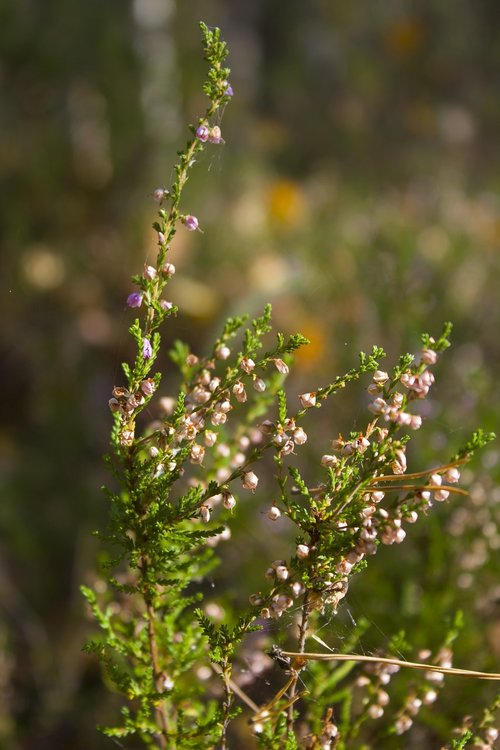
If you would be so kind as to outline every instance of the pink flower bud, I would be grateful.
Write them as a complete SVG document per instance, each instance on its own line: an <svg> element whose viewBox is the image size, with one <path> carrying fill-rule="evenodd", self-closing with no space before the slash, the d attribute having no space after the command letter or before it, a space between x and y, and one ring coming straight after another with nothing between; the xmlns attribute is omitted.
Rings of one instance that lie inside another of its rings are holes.
<svg viewBox="0 0 500 750"><path fill-rule="evenodd" d="M143 292L132 292L127 298L127 305L131 308L138 308L142 305L143 297Z"/></svg>
<svg viewBox="0 0 500 750"><path fill-rule="evenodd" d="M150 265L146 265L144 269L144 277L149 280L152 280L156 278L157 274L156 268Z"/></svg>
<svg viewBox="0 0 500 750"><path fill-rule="evenodd" d="M287 364L282 359L278 358L277 358L273 360L273 361L276 368L280 374L284 374L285 375L289 373L289 368Z"/></svg>
<svg viewBox="0 0 500 750"><path fill-rule="evenodd" d="M242 370L248 374L255 368L255 363L251 358L247 357L243 357L240 363L240 366Z"/></svg>
<svg viewBox="0 0 500 750"><path fill-rule="evenodd" d="M428 365L433 365L437 362L438 356L437 352L430 349L423 348L420 353L421 361Z"/></svg>
<svg viewBox="0 0 500 750"><path fill-rule="evenodd" d="M160 204L162 203L165 198L169 196L169 191L164 188L158 187L160 188L156 188L153 192L153 196L154 200Z"/></svg>
<svg viewBox="0 0 500 750"><path fill-rule="evenodd" d="M144 395L149 396L153 395L156 389L155 382L151 377L142 381L140 386L142 391Z"/></svg>
<svg viewBox="0 0 500 750"><path fill-rule="evenodd" d="M196 137L202 142L206 142L209 138L210 133L209 128L205 125L202 124L197 128L196 133Z"/></svg>
<svg viewBox="0 0 500 750"><path fill-rule="evenodd" d="M221 345L216 348L215 352L215 357L220 360L226 360L230 356L231 352L230 348L225 345Z"/></svg>
<svg viewBox="0 0 500 750"><path fill-rule="evenodd" d="M234 385L232 390L235 397L238 402L242 403L246 402L247 398L247 394L244 385L241 381L237 381Z"/></svg>
<svg viewBox="0 0 500 750"><path fill-rule="evenodd" d="M189 231L195 231L199 228L199 224L198 220L195 216L191 215L185 215L182 220L184 224Z"/></svg>
<svg viewBox="0 0 500 750"><path fill-rule="evenodd" d="M143 357L144 359L148 359L152 357L153 355L153 351L151 343L149 339L144 337L143 342Z"/></svg>
<svg viewBox="0 0 500 750"><path fill-rule="evenodd" d="M221 130L219 126L213 126L210 130L208 139L210 143L215 144L220 144L222 141Z"/></svg>
<svg viewBox="0 0 500 750"><path fill-rule="evenodd" d="M162 267L161 271L165 276L170 277L174 275L176 270L174 264L170 263L171 262L166 262Z"/></svg>

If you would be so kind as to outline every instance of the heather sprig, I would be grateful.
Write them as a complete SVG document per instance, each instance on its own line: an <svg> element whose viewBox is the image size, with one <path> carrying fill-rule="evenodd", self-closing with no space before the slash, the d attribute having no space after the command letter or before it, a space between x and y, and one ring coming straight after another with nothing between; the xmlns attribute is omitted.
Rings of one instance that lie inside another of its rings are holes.
<svg viewBox="0 0 500 750"><path fill-rule="evenodd" d="M308 342L301 334L272 336L272 305L251 321L245 316L229 318L214 343L198 353L176 340L169 355L181 378L176 395L160 395L161 373L155 371L161 346L160 326L177 311L162 295L176 270L168 255L177 231L199 231L199 220L181 207L183 189L200 152L222 142L219 112L234 95L224 63L227 50L218 30L201 25L209 73L203 89L210 101L177 161L173 185L153 191L158 206L156 262L132 278L136 288L127 297L128 308L140 311L129 329L136 346L134 362L122 364L126 383L114 386L109 404L114 417L108 466L114 477L113 489L105 489L111 510L108 530L102 536L111 550L104 566L105 580L81 588L102 634L85 647L100 659L108 677L126 701L120 725L102 729L111 738L136 737L146 746L176 750L231 747L231 723L242 710L250 710L248 730L266 750L350 750L368 726L386 717L375 741L408 732L423 706L432 706L447 674L496 679L500 676L452 668L452 644L458 634L459 619L443 632L441 645L416 652L401 632L392 638L384 652L369 656L355 653L368 623L356 623L338 651L331 654L319 634L331 623L348 595L353 577L362 573L383 545L401 545L412 525L451 496L468 494L458 486L462 466L495 436L480 430L447 462L408 472L407 446L425 422L419 406L432 390L439 355L449 346L450 323L437 339L425 334L419 355L404 354L390 371L381 370L384 352L379 346L359 355L359 364L330 382L297 394L284 391L295 351ZM288 526L289 553L262 565L262 586L254 594L247 590L248 604L216 604L207 594L207 580L223 557L218 547L231 540L240 503L258 497L263 487L270 539L275 528ZM349 433L314 434L318 455L307 454L318 411L349 385L368 377L366 419ZM243 655L265 661L269 637L252 646L251 632L272 630L275 641L269 655L286 673L272 696L257 702L239 684L233 668ZM392 678L404 666L421 673L399 703L389 694ZM273 485L265 469L274 462ZM313 686L300 682L306 673Z"/></svg>

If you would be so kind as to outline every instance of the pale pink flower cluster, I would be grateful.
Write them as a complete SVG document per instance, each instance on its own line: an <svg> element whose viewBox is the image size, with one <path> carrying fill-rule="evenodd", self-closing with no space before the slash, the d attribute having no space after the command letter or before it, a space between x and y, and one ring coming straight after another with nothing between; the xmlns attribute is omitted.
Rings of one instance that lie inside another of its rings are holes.
<svg viewBox="0 0 500 750"><path fill-rule="evenodd" d="M403 409L404 403L415 399L423 399L428 395L429 391L435 380L433 373L427 369L418 374L408 371L402 374L398 382L408 391L407 395L398 391L393 392L389 398L383 396L384 386L390 379L389 373L377 369L373 376L373 382L368 389L368 393L374 398L367 408L377 416L381 416L387 421L391 421L401 426L405 426L417 431L422 425L422 419L420 415L410 414ZM420 355L420 363L426 365L435 364L438 354L430 349L422 349Z"/></svg>

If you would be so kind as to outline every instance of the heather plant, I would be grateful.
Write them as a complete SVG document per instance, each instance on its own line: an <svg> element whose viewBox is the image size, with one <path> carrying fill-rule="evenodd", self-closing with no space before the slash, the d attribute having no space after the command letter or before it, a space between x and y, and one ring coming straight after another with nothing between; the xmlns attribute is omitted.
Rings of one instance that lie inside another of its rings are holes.
<svg viewBox="0 0 500 750"><path fill-rule="evenodd" d="M104 579L82 589L102 633L86 645L101 661L111 683L125 700L119 725L101 730L116 741L132 737L146 746L175 749L249 747L319 750L390 747L433 706L448 674L455 679L500 679L499 675L452 667L453 645L460 632L461 614L443 628L440 646L416 650L401 631L391 638L384 653L364 655L358 647L367 624L360 619L342 641L336 641L328 629L347 598L352 577L361 574L383 545L402 545L410 527L452 496L467 494L459 485L461 467L494 436L478 429L459 452L424 469L407 469L411 436L424 425L420 407L434 384L434 367L450 343L451 323L436 337L424 334L419 355L403 354L392 368L382 369L383 349L360 354L358 364L328 384L294 396L283 389L296 350L308 343L301 334L271 336L271 305L257 318L230 317L215 342L200 353L177 341L169 354L181 378L176 396L161 395L162 374L154 369L160 355L162 323L175 317L176 309L162 294L176 272L169 254L177 231L201 232L197 217L181 208L182 190L201 152L222 145L221 114L234 95L224 63L228 51L217 30L201 24L209 75L203 89L210 102L205 113L191 129L191 138L178 156L173 184L153 191L158 207L156 260L136 276L126 304L140 313L129 329L138 351L133 362L123 364L124 384L115 385L109 405L114 418L108 466L114 481L106 491L110 506L109 528L101 535L108 549ZM260 591L245 591L246 581L238 582L238 596L225 593L223 608L215 602L209 583L213 570L224 558L223 545L239 545L235 521L240 503L253 502L264 484L268 529L289 524L289 554L263 564ZM320 436L329 449L315 460L301 461L301 451L314 427L314 415L347 386L359 380L368 382L366 420L349 433ZM478 717L466 720L446 747L493 747L497 734L494 724L498 698ZM255 677L269 671L270 681L264 696L234 665L250 662ZM403 699L391 689L398 679L403 679ZM249 603L241 607L242 590Z"/></svg>

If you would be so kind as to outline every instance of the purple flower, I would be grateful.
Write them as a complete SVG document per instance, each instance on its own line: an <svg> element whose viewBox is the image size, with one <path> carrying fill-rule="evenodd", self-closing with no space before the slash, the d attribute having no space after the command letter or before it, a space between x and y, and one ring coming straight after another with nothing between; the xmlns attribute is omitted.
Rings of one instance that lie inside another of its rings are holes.
<svg viewBox="0 0 500 750"><path fill-rule="evenodd" d="M138 308L141 306L143 299L143 292L132 292L127 298L127 305L131 308Z"/></svg>
<svg viewBox="0 0 500 750"><path fill-rule="evenodd" d="M149 339L145 338L143 340L143 357L144 359L148 359L152 357L153 353L153 351L151 343Z"/></svg>
<svg viewBox="0 0 500 750"><path fill-rule="evenodd" d="M226 96L232 97L234 94L232 87L228 82L224 82L227 84L225 89L224 94Z"/></svg>
<svg viewBox="0 0 500 750"><path fill-rule="evenodd" d="M201 125L197 128L196 132L196 136L201 142L205 142L208 140L210 133L209 128L205 125Z"/></svg>
<svg viewBox="0 0 500 750"><path fill-rule="evenodd" d="M199 225L198 219L194 216L190 215L186 215L184 218L184 223L186 227L189 231L194 231L198 229Z"/></svg>

